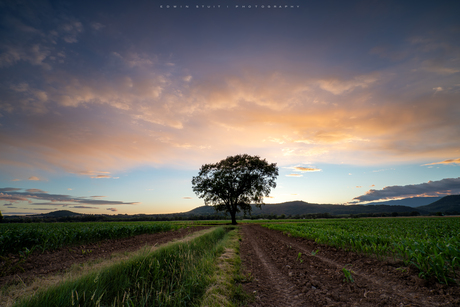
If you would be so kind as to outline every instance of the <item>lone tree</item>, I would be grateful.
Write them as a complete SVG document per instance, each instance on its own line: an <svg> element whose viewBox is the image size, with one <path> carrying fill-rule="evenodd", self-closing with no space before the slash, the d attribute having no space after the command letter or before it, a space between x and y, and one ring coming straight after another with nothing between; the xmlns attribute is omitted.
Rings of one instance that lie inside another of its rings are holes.
<svg viewBox="0 0 460 307"><path fill-rule="evenodd" d="M261 160L259 156L252 156L244 154L242 155L230 156L220 162L213 164L206 164L201 167L198 176L192 178L193 191L200 197L204 199L205 205L212 205L216 211L222 211L230 213L233 225L236 225L236 213L242 210L245 214L251 212L251 204L255 204L259 208L261 208L264 196L269 196L271 189L276 187L275 181L278 174L278 169L275 163L269 164L265 159Z"/></svg>

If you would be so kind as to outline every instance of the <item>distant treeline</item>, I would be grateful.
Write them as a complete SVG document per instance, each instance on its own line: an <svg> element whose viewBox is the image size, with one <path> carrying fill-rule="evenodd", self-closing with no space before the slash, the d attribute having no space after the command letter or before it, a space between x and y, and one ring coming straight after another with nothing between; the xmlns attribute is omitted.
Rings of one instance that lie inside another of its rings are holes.
<svg viewBox="0 0 460 307"><path fill-rule="evenodd" d="M182 215L177 214L163 215L89 215L86 214L82 215L51 217L47 216L39 217L35 216L31 217L26 216L22 217L5 217L2 222L5 223L42 223L65 222L96 222L145 221L183 221L206 220L226 220L230 217L223 214ZM295 219L317 219L340 218L354 218L377 217L420 216L419 211L413 211L409 212L375 213L348 214L346 215L334 215L327 213L301 214L291 215L262 214L245 216L241 215L237 216L237 220L249 219L253 220L262 219L272 220ZM454 215L460 215L460 212L453 211L451 212L435 212L428 214L431 216Z"/></svg>

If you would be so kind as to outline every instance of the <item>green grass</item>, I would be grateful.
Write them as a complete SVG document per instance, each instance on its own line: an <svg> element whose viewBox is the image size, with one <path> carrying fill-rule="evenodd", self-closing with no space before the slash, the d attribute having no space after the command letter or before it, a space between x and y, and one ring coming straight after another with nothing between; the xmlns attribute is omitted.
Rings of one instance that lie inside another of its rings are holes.
<svg viewBox="0 0 460 307"><path fill-rule="evenodd" d="M214 270L215 258L223 252L222 240L225 236L226 232L225 228L219 227L188 242L177 242L160 248L153 252L147 252L112 266L90 274L74 281L68 281L62 284L49 288L19 302L15 306L158 306L193 306L199 304L211 280L210 276Z"/></svg>
<svg viewBox="0 0 460 307"><path fill-rule="evenodd" d="M65 246L95 242L107 239L115 239L147 233L154 233L179 229L186 226L167 222L88 222L86 223L53 223L9 224L0 224L0 256L10 253L29 253L36 249L41 251L52 250Z"/></svg>
<svg viewBox="0 0 460 307"><path fill-rule="evenodd" d="M233 229L228 234L226 238L222 243L225 248L224 253L218 258L217 267L211 279L212 281L210 286L207 290L200 305L208 307L219 307L223 306L228 307L241 306L251 301L252 297L245 293L240 284L247 279L247 276L243 275L242 270L243 272L239 250L239 243L241 239L239 231L239 227L228 227Z"/></svg>
<svg viewBox="0 0 460 307"><path fill-rule="evenodd" d="M382 259L389 256L403 261L406 266L412 265L418 268L421 276L425 278L436 277L439 282L447 284L456 282L460 267L460 218L413 218L367 219L319 220L300 223L278 224L264 224L265 227L282 231L289 235L311 239L318 243L325 244L377 256Z"/></svg>

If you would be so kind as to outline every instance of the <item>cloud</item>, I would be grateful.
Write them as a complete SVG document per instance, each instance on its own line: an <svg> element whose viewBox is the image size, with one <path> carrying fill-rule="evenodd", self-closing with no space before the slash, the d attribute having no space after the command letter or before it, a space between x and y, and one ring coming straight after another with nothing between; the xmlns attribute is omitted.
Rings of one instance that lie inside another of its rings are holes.
<svg viewBox="0 0 460 307"><path fill-rule="evenodd" d="M3 215L32 215L37 213L29 212L2 212ZM51 210L53 209L48 209Z"/></svg>
<svg viewBox="0 0 460 307"><path fill-rule="evenodd" d="M444 164L460 164L460 158L455 158L457 159L450 159L439 162L435 162L426 164L423 164L423 166L433 165Z"/></svg>
<svg viewBox="0 0 460 307"><path fill-rule="evenodd" d="M302 172L317 172L322 170L317 168L311 167L300 167L298 166L293 168L296 170Z"/></svg>
<svg viewBox="0 0 460 307"><path fill-rule="evenodd" d="M28 180L33 181L40 181L40 178L39 178L35 176L32 176L28 178Z"/></svg>
<svg viewBox="0 0 460 307"><path fill-rule="evenodd" d="M107 175L97 175L90 178L94 178L99 179L104 178L111 178L111 176Z"/></svg>
<svg viewBox="0 0 460 307"><path fill-rule="evenodd" d="M39 44L35 44L31 46L22 45L11 45L6 47L4 52L0 54L0 68L5 67L12 66L21 61L24 61L36 66L41 66L46 69L50 69L52 67L43 61L49 56L51 52L49 48L45 46Z"/></svg>
<svg viewBox="0 0 460 307"><path fill-rule="evenodd" d="M88 176L93 179L109 178L113 178L109 175L110 173L111 172L101 171L82 171L78 172L79 175L83 175Z"/></svg>
<svg viewBox="0 0 460 307"><path fill-rule="evenodd" d="M114 171L149 165L183 165L194 168L205 160L216 160L231 151L250 151L276 161L281 165L294 165L312 156L316 162L363 164L402 162L411 160L432 161L457 154L460 137L457 114L459 110L458 93L454 88L457 66L458 48L443 36L403 38L408 46L402 50L376 47L373 52L400 59L384 68L380 65L363 68L366 59L350 60L349 65L331 67L330 61L304 54L300 57L290 52L280 50L266 56L250 57L248 52L236 62L231 60L241 49L221 54L222 58L210 57L206 47L198 57L190 50L182 58L173 52L166 57L150 48L148 40L141 44L130 42L133 48L126 48L125 42L116 34L117 21L103 20L104 25L89 18L79 19L60 14L49 14L56 17L49 21L49 29L40 29L39 24L10 22L13 31L10 36L19 38L4 48L0 61L5 68L24 62L24 71L18 70L15 84L5 83L0 108L1 113L9 112L3 125L22 129L0 130L0 160L2 165L13 165L27 169L62 170L75 173L81 170L106 170L85 175L94 178L109 178ZM443 56L441 62L425 61L430 58L438 58L439 52ZM94 61L94 56L105 52L108 56ZM438 76L431 73L428 69L446 72ZM41 68L46 64L53 67L50 71ZM86 45L92 36L95 44Z"/></svg>
<svg viewBox="0 0 460 307"><path fill-rule="evenodd" d="M443 196L455 194L460 194L460 177L458 178L448 178L437 181L430 181L426 183L417 184L401 186L389 186L385 187L381 190L376 190L372 189L366 192L366 194L353 198L353 199L361 202L391 199L414 197Z"/></svg>
<svg viewBox="0 0 460 307"><path fill-rule="evenodd" d="M289 177L303 177L303 175L299 174L289 174L285 176Z"/></svg>
<svg viewBox="0 0 460 307"><path fill-rule="evenodd" d="M17 196L9 194L1 193L0 194L0 200L11 201L9 202L14 203L24 201L29 201L29 199L25 197Z"/></svg>
<svg viewBox="0 0 460 307"><path fill-rule="evenodd" d="M102 24L97 22L93 22L92 24L91 22L91 27L96 30L99 30L105 28L106 26Z"/></svg>
<svg viewBox="0 0 460 307"><path fill-rule="evenodd" d="M108 208L105 210L108 210L114 212L119 211L115 208Z"/></svg>
<svg viewBox="0 0 460 307"><path fill-rule="evenodd" d="M31 193L48 193L40 189L27 189L26 192Z"/></svg>
<svg viewBox="0 0 460 307"><path fill-rule="evenodd" d="M345 92L351 91L359 87L366 88L373 83L377 81L377 77L370 75L366 76L357 76L350 80L340 80L336 78L332 78L318 81L319 87L322 89L332 93L332 94L337 95L341 94Z"/></svg>
<svg viewBox="0 0 460 307"><path fill-rule="evenodd" d="M66 206L73 204L92 205L135 205L140 203L138 202L130 202L116 201L106 200L90 199L83 197L73 197L69 195L55 194L50 194L43 191L39 189L29 189L24 192L18 192L23 189L13 188L0 188L0 200L4 200L12 202L17 202L24 201L29 203L33 205L43 205Z"/></svg>
<svg viewBox="0 0 460 307"><path fill-rule="evenodd" d="M17 181L22 181L19 179L14 179L10 181L16 182Z"/></svg>
<svg viewBox="0 0 460 307"><path fill-rule="evenodd" d="M19 191L22 189L18 188L0 188L0 192L10 192Z"/></svg>
<svg viewBox="0 0 460 307"><path fill-rule="evenodd" d="M96 207L82 206L73 206L69 208L82 209L100 209Z"/></svg>
<svg viewBox="0 0 460 307"><path fill-rule="evenodd" d="M183 199L192 199L192 197L183 197Z"/></svg>

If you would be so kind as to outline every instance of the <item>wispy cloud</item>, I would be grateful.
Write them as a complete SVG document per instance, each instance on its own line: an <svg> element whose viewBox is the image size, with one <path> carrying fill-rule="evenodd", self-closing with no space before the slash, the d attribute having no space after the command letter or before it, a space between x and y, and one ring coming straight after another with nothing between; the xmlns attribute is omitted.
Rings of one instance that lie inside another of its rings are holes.
<svg viewBox="0 0 460 307"><path fill-rule="evenodd" d="M376 190L372 189L366 192L366 194L353 198L355 200L360 202L381 200L402 198L415 197L442 196L456 194L460 194L460 177L458 178L448 178L437 181L430 181L426 183L416 184L401 186L387 186L380 190Z"/></svg>
<svg viewBox="0 0 460 307"><path fill-rule="evenodd" d="M111 178L110 173L111 172L101 171L82 171L78 172L79 175L83 175L88 176L93 179L110 178Z"/></svg>
<svg viewBox="0 0 460 307"><path fill-rule="evenodd" d="M423 166L433 165L444 164L460 164L460 158L455 158L457 159L448 159L443 161L430 163L426 164L423 164Z"/></svg>
<svg viewBox="0 0 460 307"><path fill-rule="evenodd" d="M321 171L321 169L313 167L301 167L297 166L293 168L296 170L302 172L316 172Z"/></svg>
<svg viewBox="0 0 460 307"><path fill-rule="evenodd" d="M40 189L27 189L26 192L31 193L48 193Z"/></svg>
<svg viewBox="0 0 460 307"><path fill-rule="evenodd" d="M286 175L288 177L303 177L303 175L299 174L293 174L295 173Z"/></svg>

